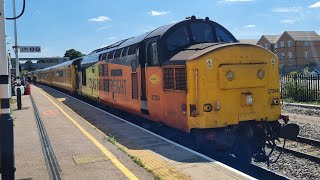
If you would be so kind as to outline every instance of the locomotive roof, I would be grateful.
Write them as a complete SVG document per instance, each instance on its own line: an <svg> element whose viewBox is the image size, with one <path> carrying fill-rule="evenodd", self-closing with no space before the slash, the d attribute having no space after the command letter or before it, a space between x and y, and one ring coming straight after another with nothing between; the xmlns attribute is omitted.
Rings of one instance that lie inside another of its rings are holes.
<svg viewBox="0 0 320 180"><path fill-rule="evenodd" d="M224 47L238 45L249 46L253 46L265 49L260 46L246 43L206 43L204 44L199 44L193 45L178 53L169 60L172 61L186 61L195 59L207 53Z"/></svg>
<svg viewBox="0 0 320 180"><path fill-rule="evenodd" d="M195 17L193 18L174 23L162 26L151 31L140 35L119 41L111 45L98 49L95 50L85 57L84 58L81 63L83 65L87 64L88 66L89 62L91 64L99 61L99 59L100 55L106 53L129 46L142 42L144 39L148 39L150 38L159 36L160 38L171 31L171 29L177 28L177 26L183 26L188 23L207 22L209 22L217 25L223 28L224 27L219 24L206 18L207 19L195 19ZM230 34L234 40L233 42L238 41L232 36L234 35Z"/></svg>
<svg viewBox="0 0 320 180"><path fill-rule="evenodd" d="M105 53L103 52L108 52L113 50L118 49L132 45L140 42L151 37L160 36L162 35L169 29L173 26L179 23L173 23L171 24L165 25L157 28L153 30L140 35L136 36L126 39L122 40L110 45L93 51L92 54L100 52Z"/></svg>
<svg viewBox="0 0 320 180"><path fill-rule="evenodd" d="M110 52L114 50L129 46L134 44L139 43L145 39L151 38L152 37L159 36L163 35L166 31L178 23L173 23L171 24L165 25L158 28L152 31L133 37L119 41L111 45L95 50L84 58L81 63L82 65L92 63L99 61L99 55L103 53ZM189 20L184 20L187 21ZM183 22L185 21L180 21Z"/></svg>

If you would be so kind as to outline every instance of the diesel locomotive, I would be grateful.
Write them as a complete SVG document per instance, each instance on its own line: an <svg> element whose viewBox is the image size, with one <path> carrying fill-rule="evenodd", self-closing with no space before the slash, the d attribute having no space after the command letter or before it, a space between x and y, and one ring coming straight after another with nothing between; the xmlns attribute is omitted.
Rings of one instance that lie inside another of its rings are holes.
<svg viewBox="0 0 320 180"><path fill-rule="evenodd" d="M288 117L281 116L279 81L278 60L277 56L265 48L255 45L239 43L235 37L224 27L208 18L198 19L194 15L190 18L173 24L163 26L141 35L123 40L111 45L95 50L86 56L51 67L33 72L38 76L37 82L60 88L95 100L107 105L132 113L150 120L162 123L193 135L199 147L204 146L221 150L247 162L251 162L252 157L260 161L268 161L268 155L265 151L266 142L272 145L280 137L293 139L300 133L297 125L288 123Z"/></svg>

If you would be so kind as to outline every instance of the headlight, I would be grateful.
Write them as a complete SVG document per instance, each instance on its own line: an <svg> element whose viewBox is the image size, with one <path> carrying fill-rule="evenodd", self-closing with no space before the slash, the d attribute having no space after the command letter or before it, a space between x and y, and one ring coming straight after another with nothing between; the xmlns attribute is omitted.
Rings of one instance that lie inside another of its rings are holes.
<svg viewBox="0 0 320 180"><path fill-rule="evenodd" d="M264 71L260 69L259 71L258 69L257 75L259 79L263 79L265 75L265 72Z"/></svg>
<svg viewBox="0 0 320 180"><path fill-rule="evenodd" d="M252 105L254 100L253 101L253 97L254 96L250 95L246 97L246 102L248 105Z"/></svg>
<svg viewBox="0 0 320 180"><path fill-rule="evenodd" d="M278 98L273 98L272 103L272 105L279 105L280 103L280 99Z"/></svg>
<svg viewBox="0 0 320 180"><path fill-rule="evenodd" d="M226 75L227 79L230 81L234 79L234 73L232 71L228 71Z"/></svg>

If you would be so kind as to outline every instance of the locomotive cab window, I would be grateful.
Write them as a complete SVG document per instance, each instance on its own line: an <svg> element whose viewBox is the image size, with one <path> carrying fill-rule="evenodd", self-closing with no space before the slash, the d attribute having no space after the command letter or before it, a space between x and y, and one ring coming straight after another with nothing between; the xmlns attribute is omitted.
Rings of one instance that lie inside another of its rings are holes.
<svg viewBox="0 0 320 180"><path fill-rule="evenodd" d="M149 43L148 44L147 49L147 53L148 63L150 66L154 66L159 65L158 53L157 46L157 42L151 42Z"/></svg>
<svg viewBox="0 0 320 180"><path fill-rule="evenodd" d="M231 35L231 33L227 31L227 30L222 27L218 25L216 25L216 33L218 42L236 42L235 38Z"/></svg>
<svg viewBox="0 0 320 180"><path fill-rule="evenodd" d="M168 50L172 52L179 48L183 47L189 44L190 40L188 35L188 31L186 26L182 26L174 31L174 32L170 34L166 40L167 48Z"/></svg>
<svg viewBox="0 0 320 180"><path fill-rule="evenodd" d="M191 23L191 25L190 26L193 38L193 41L197 43L213 42L214 41L213 36L212 26L210 24L206 23Z"/></svg>

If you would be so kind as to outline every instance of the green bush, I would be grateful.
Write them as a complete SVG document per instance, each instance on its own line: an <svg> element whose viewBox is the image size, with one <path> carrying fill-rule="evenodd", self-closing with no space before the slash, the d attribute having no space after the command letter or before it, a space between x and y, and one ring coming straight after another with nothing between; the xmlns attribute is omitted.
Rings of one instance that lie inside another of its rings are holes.
<svg viewBox="0 0 320 180"><path fill-rule="evenodd" d="M299 73L296 71L292 71L288 74L291 75L297 75Z"/></svg>
<svg viewBox="0 0 320 180"><path fill-rule="evenodd" d="M284 95L284 99L291 101L300 102L304 102L319 101L320 99L317 99L316 92L317 94L316 90L312 89L307 89L309 88L307 83L302 81L303 82L298 82L293 78L292 78L284 84L283 89Z"/></svg>

